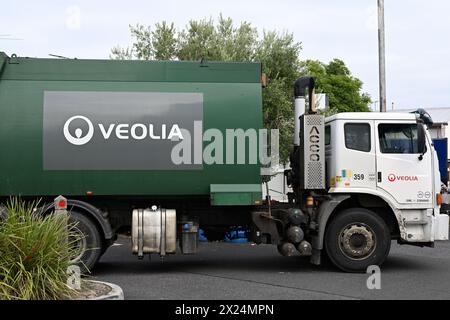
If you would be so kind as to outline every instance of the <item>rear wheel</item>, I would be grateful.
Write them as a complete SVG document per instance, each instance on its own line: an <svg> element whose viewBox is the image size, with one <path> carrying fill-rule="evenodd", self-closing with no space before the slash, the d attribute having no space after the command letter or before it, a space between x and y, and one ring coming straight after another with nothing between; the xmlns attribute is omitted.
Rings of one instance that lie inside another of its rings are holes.
<svg viewBox="0 0 450 320"><path fill-rule="evenodd" d="M362 208L348 209L341 212L329 223L325 236L325 245L328 256L333 264L342 270L348 272L366 272L367 268L372 265L380 266L385 260L389 253L391 241L390 232L388 227L383 219L373 212Z"/></svg>
<svg viewBox="0 0 450 320"><path fill-rule="evenodd" d="M75 244L71 258L71 263L78 265L83 272L88 272L93 269L95 265L98 261L102 253L103 244L100 233L95 223L89 218L81 213L74 211L70 212L69 222L72 227L71 230L75 235L68 241Z"/></svg>

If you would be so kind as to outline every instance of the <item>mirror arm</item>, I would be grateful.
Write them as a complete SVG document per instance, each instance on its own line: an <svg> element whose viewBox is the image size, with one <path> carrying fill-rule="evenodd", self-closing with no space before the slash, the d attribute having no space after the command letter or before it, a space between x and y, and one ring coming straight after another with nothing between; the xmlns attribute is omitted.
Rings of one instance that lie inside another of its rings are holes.
<svg viewBox="0 0 450 320"><path fill-rule="evenodd" d="M426 140L427 142L426 134L426 130L423 121L420 121L418 124L418 128L420 128L418 134L419 132L420 140L418 141L423 142L419 144L421 148L420 153L421 153L419 157L418 156L419 161L422 161L424 158L424 156L428 150L428 149L426 146Z"/></svg>

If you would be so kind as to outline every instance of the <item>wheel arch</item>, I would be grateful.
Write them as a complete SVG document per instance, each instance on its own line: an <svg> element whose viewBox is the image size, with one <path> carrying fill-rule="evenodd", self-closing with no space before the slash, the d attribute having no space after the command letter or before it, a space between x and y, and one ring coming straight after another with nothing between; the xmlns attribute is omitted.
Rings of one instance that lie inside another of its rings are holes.
<svg viewBox="0 0 450 320"><path fill-rule="evenodd" d="M325 201L321 206L319 210L317 221L319 227L317 236L313 237L313 248L317 250L322 250L324 246L324 239L327 227L332 219L338 215L342 210L353 208L364 208L373 212L382 218L386 223L390 229L391 237L395 238L400 236L400 229L397 217L391 205L385 200L378 196L369 194L355 193L354 194L338 195L333 195L330 200Z"/></svg>
<svg viewBox="0 0 450 320"><path fill-rule="evenodd" d="M114 234L110 223L104 212L97 208L91 204L80 200L71 199L67 199L67 205L68 211L73 210L71 209L76 209L90 218L94 221L99 229L105 240L109 240L113 238ZM54 209L54 203L50 203L52 204L48 204L44 210L44 212Z"/></svg>

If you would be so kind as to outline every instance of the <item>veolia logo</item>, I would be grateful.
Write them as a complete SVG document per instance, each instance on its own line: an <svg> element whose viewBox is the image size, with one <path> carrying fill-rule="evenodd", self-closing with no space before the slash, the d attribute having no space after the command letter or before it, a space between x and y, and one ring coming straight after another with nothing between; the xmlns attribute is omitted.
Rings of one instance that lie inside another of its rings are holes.
<svg viewBox="0 0 450 320"><path fill-rule="evenodd" d="M113 135L119 140L126 140L130 139L139 140L143 140L147 138L154 140L164 140L179 141L184 139L181 129L177 124L172 125L169 131L166 124L161 124L158 129L152 124L143 124L139 123L131 124L124 123L114 124L114 123L106 125L99 122L97 125L103 138L108 141ZM85 116L78 115L70 118L64 124L63 132L66 139L71 144L79 146L87 144L94 137L94 124ZM88 126L88 131L84 136L83 129L79 128L75 129L75 136L72 135L69 130L70 125L73 121L78 119L83 120Z"/></svg>
<svg viewBox="0 0 450 320"><path fill-rule="evenodd" d="M68 119L64 125L63 132L65 137L68 142L74 145L78 146L87 144L92 138L94 134L94 127L91 121L87 118L83 116L78 115L72 117ZM69 128L70 124L75 120L78 120L76 119L80 119L86 122L88 126L88 130L87 134L83 137L83 131L80 127L75 130L75 137L70 133Z"/></svg>
<svg viewBox="0 0 450 320"><path fill-rule="evenodd" d="M400 182L417 182L419 181L419 177L417 176L399 176L394 174L390 174L388 177L388 180L391 182L399 181Z"/></svg>

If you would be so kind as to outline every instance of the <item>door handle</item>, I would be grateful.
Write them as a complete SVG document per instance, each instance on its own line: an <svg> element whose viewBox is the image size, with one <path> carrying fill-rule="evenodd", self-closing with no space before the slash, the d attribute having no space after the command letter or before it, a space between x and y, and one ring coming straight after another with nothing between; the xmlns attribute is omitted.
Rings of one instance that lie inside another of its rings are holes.
<svg viewBox="0 0 450 320"><path fill-rule="evenodd" d="M382 172L378 172L378 183L381 183L382 181Z"/></svg>

